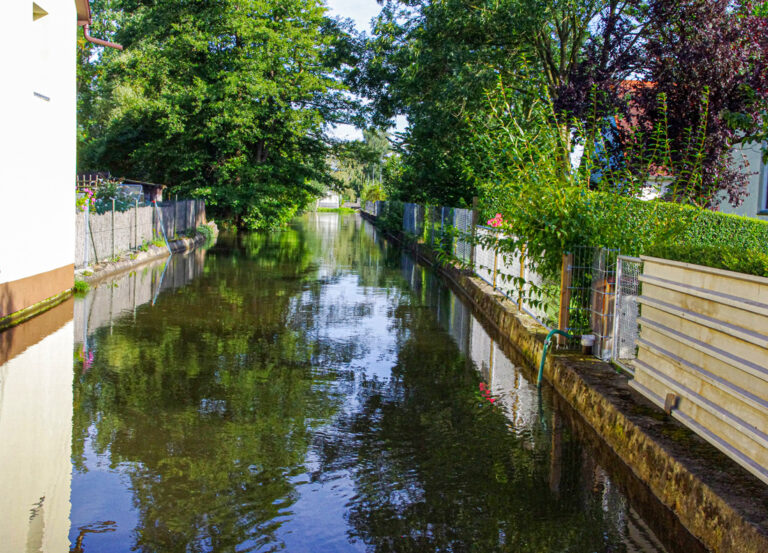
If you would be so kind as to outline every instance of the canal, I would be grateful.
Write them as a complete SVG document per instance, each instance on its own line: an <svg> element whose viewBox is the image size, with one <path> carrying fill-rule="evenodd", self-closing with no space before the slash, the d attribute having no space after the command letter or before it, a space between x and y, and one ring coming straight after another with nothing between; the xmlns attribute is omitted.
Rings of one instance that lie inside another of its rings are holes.
<svg viewBox="0 0 768 553"><path fill-rule="evenodd" d="M518 366L514 352L502 345L448 285L356 215L321 213L304 216L279 233L223 235L214 247L137 269L0 335L0 543L0 551L31 552L373 551L378 552L466 551L674 553L698 548L566 405L546 389L540 394L531 382L532 370Z"/></svg>

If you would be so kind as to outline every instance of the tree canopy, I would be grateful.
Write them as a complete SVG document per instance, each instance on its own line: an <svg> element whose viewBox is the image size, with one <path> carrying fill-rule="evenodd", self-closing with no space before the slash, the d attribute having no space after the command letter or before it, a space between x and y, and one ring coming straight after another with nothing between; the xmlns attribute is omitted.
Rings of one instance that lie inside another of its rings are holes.
<svg viewBox="0 0 768 553"><path fill-rule="evenodd" d="M168 184L173 191L205 199L214 214L241 227L256 228L282 223L312 199L328 176L326 163L329 141L325 131L328 124L350 119L352 103L344 93L343 75L354 62L354 43L350 23L328 18L324 4L318 0L223 0L215 2L178 2L167 0L105 0L94 10L101 18L97 25L125 47L124 52L106 51L81 55L80 110L80 170L110 170L113 174Z"/></svg>
<svg viewBox="0 0 768 553"><path fill-rule="evenodd" d="M659 136L647 131L661 125L676 167L692 170L685 156L700 160L700 181L691 196L674 199L707 205L721 189L735 205L743 198L746 174L731 163L732 147L740 141L765 137L766 88L768 40L764 5L750 0L555 0L548 2L525 0L471 3L460 0L386 0L366 51L364 69L352 75L357 90L373 99L371 119L388 120L397 115L406 115L410 125L402 139L403 167L396 184L402 199L457 204L459 199L467 201L499 173L489 162L505 145L482 133L477 122L496 117L493 107L501 101L515 109L516 121L541 126L541 117L525 117L542 100L551 105L551 116L544 123L555 127L560 135L559 159L562 172L570 172L574 133L591 135L608 120L625 119L620 131L632 127L642 130L631 138L642 143L634 151L648 149ZM628 82L641 84L628 95ZM691 146L691 140L699 140L697 153Z"/></svg>

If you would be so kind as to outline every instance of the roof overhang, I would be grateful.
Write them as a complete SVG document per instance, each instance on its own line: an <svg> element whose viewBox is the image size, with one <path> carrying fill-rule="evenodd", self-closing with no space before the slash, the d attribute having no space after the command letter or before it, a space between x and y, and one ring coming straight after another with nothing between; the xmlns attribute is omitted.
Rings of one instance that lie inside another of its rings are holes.
<svg viewBox="0 0 768 553"><path fill-rule="evenodd" d="M78 24L82 25L85 24L90 24L91 20L91 14L89 0L75 0L77 15Z"/></svg>

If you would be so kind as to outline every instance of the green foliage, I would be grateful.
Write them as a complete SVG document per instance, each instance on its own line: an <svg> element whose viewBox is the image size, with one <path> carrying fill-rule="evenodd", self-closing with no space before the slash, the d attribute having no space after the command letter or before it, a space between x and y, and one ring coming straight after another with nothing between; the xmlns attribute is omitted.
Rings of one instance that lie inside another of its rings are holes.
<svg viewBox="0 0 768 553"><path fill-rule="evenodd" d="M214 230L210 226L206 225L199 225L196 230L197 234L204 235L206 243L212 242L214 240L215 236Z"/></svg>
<svg viewBox="0 0 768 553"><path fill-rule="evenodd" d="M225 0L218 2L195 2L115 0L94 12L100 19L95 26L110 29L110 37L126 46L123 52L108 50L81 59L80 108L80 170L104 170L138 179L169 184L175 192L206 200L208 211L243 228L261 228L284 224L317 195L320 184L331 183L326 164L328 149L323 127L328 121L342 122L349 117L350 101L343 95L342 72L352 61L352 40L347 25L326 17L326 7L317 0Z"/></svg>
<svg viewBox="0 0 768 553"><path fill-rule="evenodd" d="M377 221L382 228L394 232L398 232L402 231L404 208L404 203L399 201L394 200L384 202L382 210L379 215Z"/></svg>
<svg viewBox="0 0 768 553"><path fill-rule="evenodd" d="M364 187L369 186L375 182L382 182L383 170L390 151L389 139L386 131L378 129L364 129L363 134L363 140L357 140L339 143L335 146L333 154L329 159L329 163L333 178L338 182L333 188L342 192L343 195L356 199L361 197Z"/></svg>
<svg viewBox="0 0 768 553"><path fill-rule="evenodd" d="M627 255L643 254L651 245L672 242L706 245L721 245L737 241L744 250L765 251L768 225L760 221L724 215L695 206L664 201L660 198L708 205L708 197L699 195L702 172L701 156L704 146L704 134L698 130L691 131L686 148L673 157L664 124L658 124L651 139L642 141L646 146L629 150L619 164L610 159L607 129L596 120L584 128L573 122L578 131L573 141L585 146L580 162L575 168L558 154L563 149L562 121L548 101L536 101L524 107L501 85L489 96L489 115L474 120L478 140L486 143L482 149L486 156L488 180L481 182L483 221L497 213L503 214L504 229L510 237L501 243L502 250L519 251L525 243L530 258L538 260L538 272L548 279L557 280L560 270L561 254L582 246L595 246L616 249ZM674 177L665 189L656 174L659 167L667 168ZM645 201L639 198L649 194L659 195L660 199ZM706 96L701 109L706 110Z"/></svg>
<svg viewBox="0 0 768 553"><path fill-rule="evenodd" d="M383 187L381 183L375 182L371 182L366 184L361 193L361 201L366 202L370 201L372 202L381 201L386 199L386 192Z"/></svg>
<svg viewBox="0 0 768 553"><path fill-rule="evenodd" d="M86 281L78 279L75 279L73 288L72 289L73 293L77 295L83 295L87 293L90 289L90 285Z"/></svg>
<svg viewBox="0 0 768 553"><path fill-rule="evenodd" d="M745 251L739 247L723 245L708 245L669 243L652 245L645 253L651 256L727 270L764 277L768 277L768 253L757 251Z"/></svg>
<svg viewBox="0 0 768 553"><path fill-rule="evenodd" d="M112 211L114 201L114 209L118 212L123 212L127 211L135 206L135 201L134 196L125 191L120 185L120 181L110 179L101 181L95 189L93 206L98 215Z"/></svg>
<svg viewBox="0 0 768 553"><path fill-rule="evenodd" d="M323 212L328 213L344 213L342 214L354 213L357 211L352 208L340 207L338 208L319 208L315 211L323 213Z"/></svg>

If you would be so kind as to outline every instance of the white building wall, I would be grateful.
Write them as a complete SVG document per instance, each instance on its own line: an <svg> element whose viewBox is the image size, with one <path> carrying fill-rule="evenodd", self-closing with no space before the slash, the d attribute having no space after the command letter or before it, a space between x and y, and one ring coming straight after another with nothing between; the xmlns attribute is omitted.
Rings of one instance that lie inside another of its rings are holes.
<svg viewBox="0 0 768 553"><path fill-rule="evenodd" d="M0 284L28 277L72 264L74 260L75 191L74 182L76 171L76 48L77 18L74 0L39 0L35 2L49 14L33 22L33 3L28 0L4 0L3 8L6 24L0 36L0 69L4 75L0 98Z"/></svg>
<svg viewBox="0 0 768 553"><path fill-rule="evenodd" d="M744 171L751 173L749 177L748 194L741 206L733 207L728 203L727 198L723 194L719 208L720 212L764 219L768 221L768 168L762 161L762 153L761 144L751 144L734 148L734 163L738 166L746 165Z"/></svg>

